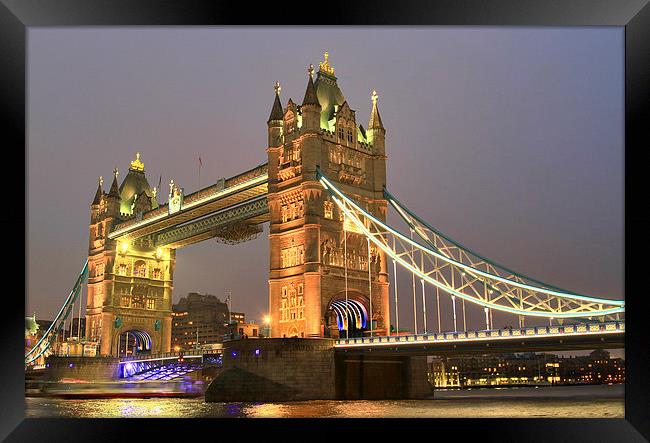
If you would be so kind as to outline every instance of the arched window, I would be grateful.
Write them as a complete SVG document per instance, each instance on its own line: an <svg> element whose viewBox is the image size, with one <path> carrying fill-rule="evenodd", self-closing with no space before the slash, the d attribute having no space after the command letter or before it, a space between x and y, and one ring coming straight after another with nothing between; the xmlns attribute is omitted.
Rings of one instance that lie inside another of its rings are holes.
<svg viewBox="0 0 650 443"><path fill-rule="evenodd" d="M122 276L126 276L128 271L128 265L125 263L121 263L119 266L118 270L118 274Z"/></svg>
<svg viewBox="0 0 650 443"><path fill-rule="evenodd" d="M137 277L146 277L147 267L145 262L141 260L134 262L134 270L133 275Z"/></svg>

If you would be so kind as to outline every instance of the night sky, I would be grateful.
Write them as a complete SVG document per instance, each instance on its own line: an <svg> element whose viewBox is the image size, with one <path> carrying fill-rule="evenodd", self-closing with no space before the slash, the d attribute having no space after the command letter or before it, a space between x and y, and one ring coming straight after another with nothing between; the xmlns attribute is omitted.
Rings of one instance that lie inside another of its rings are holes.
<svg viewBox="0 0 650 443"><path fill-rule="evenodd" d="M198 187L198 156L202 156L201 187L266 162L266 124L273 100L273 84L280 80L283 106L290 96L300 104L306 87L308 64L317 65L326 49L343 93L362 124L367 127L373 89L378 90L380 115L387 130L388 188L406 205L449 236L500 263L541 280L580 293L617 299L623 298L623 244L624 28L471 28L449 27L409 28L386 27L346 28L32 28L28 30L28 151L27 156L28 240L26 314L36 313L38 319L51 319L63 302L87 256L89 212L100 174L108 191L114 166L119 168L122 180L136 151L140 151L150 185L155 187L161 174L165 201L170 178L191 193ZM268 228L257 240L231 247L211 240L177 251L174 302L190 291L208 292L224 299L226 291L233 291L233 310L245 312L249 320L259 320L268 308ZM400 275L400 327L413 326L409 275ZM483 311L477 308L467 313L470 326L481 327ZM494 326L516 325L516 319L494 314ZM452 329L451 314L443 316L443 328ZM431 298L429 325L436 323ZM450 302L445 297L441 307L450 313Z"/></svg>

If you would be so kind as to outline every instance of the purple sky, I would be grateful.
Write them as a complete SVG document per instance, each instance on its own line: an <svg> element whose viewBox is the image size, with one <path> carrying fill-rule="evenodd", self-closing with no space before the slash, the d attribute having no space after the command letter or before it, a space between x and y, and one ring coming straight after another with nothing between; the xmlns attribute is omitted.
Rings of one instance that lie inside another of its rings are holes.
<svg viewBox="0 0 650 443"><path fill-rule="evenodd" d="M378 89L381 117L387 130L388 186L392 193L434 226L478 252L516 270L552 284L589 295L623 298L623 47L624 28L467 28L445 27L415 28L309 28L31 28L28 32L28 281L26 312L44 320L54 316L87 256L89 211L100 174L108 184L115 165L123 177L136 151L141 151L150 185L155 186L161 173L164 190L172 178L190 193L197 188L197 157L202 156L202 187L266 161L266 123L272 103L274 81L281 81L283 105L291 97L299 103L305 93L308 63L318 64L327 49L342 91L361 123L367 126L372 88ZM259 319L267 309L268 229L255 241L235 246L221 245L212 240L177 251L174 302L189 291L209 292L223 299L225 291L233 291L233 310L244 311L249 319ZM401 300L400 313L412 312L410 293ZM495 314L495 326L517 323ZM410 277L402 274L399 287L410 288ZM399 325L412 326L412 316L402 315ZM467 317L476 324L483 313L477 310ZM445 316L442 325L452 328L451 315Z"/></svg>

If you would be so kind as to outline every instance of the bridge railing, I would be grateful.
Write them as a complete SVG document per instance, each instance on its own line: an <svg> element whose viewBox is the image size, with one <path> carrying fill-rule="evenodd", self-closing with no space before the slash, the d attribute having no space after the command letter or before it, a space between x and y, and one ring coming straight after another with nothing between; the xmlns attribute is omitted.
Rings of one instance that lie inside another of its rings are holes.
<svg viewBox="0 0 650 443"><path fill-rule="evenodd" d="M382 336L341 339L335 341L335 346L340 346L366 344L395 343L430 342L485 340L498 338L539 336L556 335L583 335L588 334L625 332L625 321L612 321L614 322L590 323L583 323L563 326L559 325L501 329L434 333L405 335Z"/></svg>

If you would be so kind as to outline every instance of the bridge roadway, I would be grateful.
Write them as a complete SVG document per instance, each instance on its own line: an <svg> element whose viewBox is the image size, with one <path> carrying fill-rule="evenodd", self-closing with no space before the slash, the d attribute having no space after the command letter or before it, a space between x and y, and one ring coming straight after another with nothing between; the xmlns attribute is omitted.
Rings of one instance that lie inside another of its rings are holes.
<svg viewBox="0 0 650 443"><path fill-rule="evenodd" d="M334 340L335 351L350 354L399 355L415 356L420 355L443 355L467 353L472 354L577 350L591 350L597 348L624 348L625 321L612 321L585 324L546 326L461 332L450 332L395 336L383 336L343 339ZM138 354L120 359L120 366L128 363L137 364L183 359L203 359L208 355L220 355L223 349L193 350L181 352L172 352L161 354Z"/></svg>
<svg viewBox="0 0 650 443"><path fill-rule="evenodd" d="M558 326L550 326L459 332L434 333L413 335L368 337L336 340L334 345L336 353L374 355L406 355L410 356L499 353L582 350L591 350L597 348L624 348L624 339L625 325L624 321L607 322Z"/></svg>

